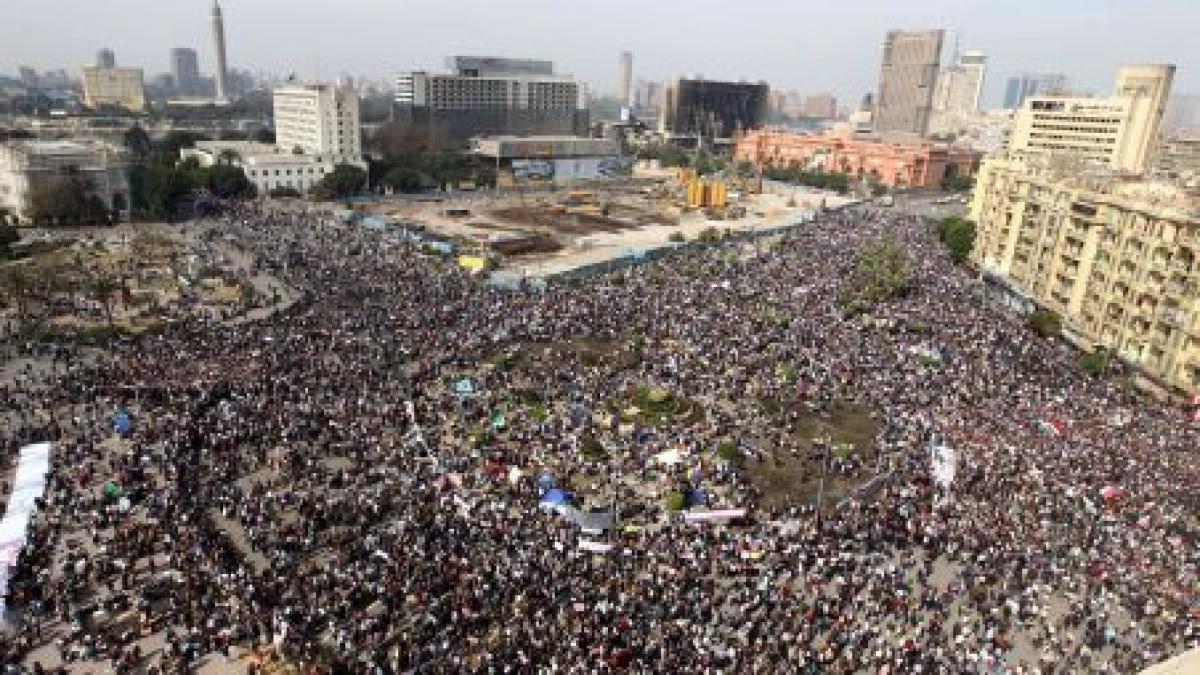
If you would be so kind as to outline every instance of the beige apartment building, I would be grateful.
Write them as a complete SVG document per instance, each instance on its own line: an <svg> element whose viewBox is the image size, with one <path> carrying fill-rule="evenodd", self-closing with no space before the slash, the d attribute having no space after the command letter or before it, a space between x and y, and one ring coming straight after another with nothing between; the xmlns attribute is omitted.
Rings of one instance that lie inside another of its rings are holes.
<svg viewBox="0 0 1200 675"><path fill-rule="evenodd" d="M85 66L83 70L84 104L89 108L95 109L104 106L115 106L131 111L142 111L146 104L143 81L143 72L141 68Z"/></svg>
<svg viewBox="0 0 1200 675"><path fill-rule="evenodd" d="M1062 315L1066 336L1085 349L1107 348L1166 387L1200 393L1200 199L1175 184L1150 182L1072 159L1014 153L986 160L979 173L970 214L979 227L973 258L991 281L999 280L1007 298L1025 309L1040 305Z"/></svg>
<svg viewBox="0 0 1200 675"><path fill-rule="evenodd" d="M1113 95L1106 97L1052 96L1029 96L1019 111L1009 143L1009 150L1024 153L1037 153L1062 156L1067 155L1101 162L1114 169L1126 171L1143 171L1154 150L1175 73L1175 65L1126 65L1118 71Z"/></svg>

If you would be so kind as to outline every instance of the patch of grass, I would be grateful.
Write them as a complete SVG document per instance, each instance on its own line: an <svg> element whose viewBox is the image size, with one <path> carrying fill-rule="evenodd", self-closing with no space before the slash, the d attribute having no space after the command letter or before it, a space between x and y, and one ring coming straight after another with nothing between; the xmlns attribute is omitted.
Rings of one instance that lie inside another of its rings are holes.
<svg viewBox="0 0 1200 675"><path fill-rule="evenodd" d="M540 423L545 421L550 416L547 409L544 405L538 404L529 406L528 410L528 414L533 421Z"/></svg>
<svg viewBox="0 0 1200 675"><path fill-rule="evenodd" d="M736 442L732 440L726 439L719 444L716 451L716 455L722 460L733 463L738 461L743 457Z"/></svg>
<svg viewBox="0 0 1200 675"><path fill-rule="evenodd" d="M777 399L770 397L765 397L758 400L758 409L764 414L770 417L778 416L782 411L782 406Z"/></svg>
<svg viewBox="0 0 1200 675"><path fill-rule="evenodd" d="M676 491L668 493L664 496L663 503L665 509L672 512L682 511L686 504L686 501L683 493Z"/></svg>
<svg viewBox="0 0 1200 675"><path fill-rule="evenodd" d="M581 453L585 458L595 461L599 461L607 458L608 452L600 442L596 438L589 436L582 440L580 448Z"/></svg>

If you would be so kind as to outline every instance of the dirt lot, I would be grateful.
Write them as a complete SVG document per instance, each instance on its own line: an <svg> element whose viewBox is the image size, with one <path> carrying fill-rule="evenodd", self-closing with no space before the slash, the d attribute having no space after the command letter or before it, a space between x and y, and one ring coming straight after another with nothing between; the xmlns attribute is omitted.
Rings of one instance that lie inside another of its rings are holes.
<svg viewBox="0 0 1200 675"><path fill-rule="evenodd" d="M859 469L844 476L835 472L826 473L825 497L836 499L871 475L876 457L873 444L877 423L868 409L856 406L845 406L836 409L828 415L809 413L801 418L793 435L806 448L810 448L812 439L825 438L834 447L850 445L854 450L834 451L834 457L843 454L859 463ZM807 456L795 457L778 454L764 461L746 461L745 468L750 479L763 493L765 502L772 505L816 503L823 466L821 459L811 454Z"/></svg>

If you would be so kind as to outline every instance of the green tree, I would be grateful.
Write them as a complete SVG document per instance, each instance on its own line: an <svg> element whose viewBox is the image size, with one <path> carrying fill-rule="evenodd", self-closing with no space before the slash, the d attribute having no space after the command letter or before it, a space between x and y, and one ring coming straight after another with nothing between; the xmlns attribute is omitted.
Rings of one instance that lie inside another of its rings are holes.
<svg viewBox="0 0 1200 675"><path fill-rule="evenodd" d="M68 224L94 224L107 222L110 214L103 202L95 193L93 184L89 179L76 171L67 171L61 174L45 177L36 181L30 190L30 210L34 221L63 225Z"/></svg>
<svg viewBox="0 0 1200 675"><path fill-rule="evenodd" d="M1053 337L1061 334L1062 326L1062 319L1057 313L1047 310L1039 310L1030 314L1027 320L1030 327L1036 332L1044 337Z"/></svg>
<svg viewBox="0 0 1200 675"><path fill-rule="evenodd" d="M241 167L224 164L217 164L203 171L206 187L219 197L229 199L253 198L256 193L255 185L249 181Z"/></svg>
<svg viewBox="0 0 1200 675"><path fill-rule="evenodd" d="M343 198L354 194L362 190L367 181L367 173L359 167L347 164L339 164L334 167L333 171L326 175L314 189L314 195L322 199Z"/></svg>
<svg viewBox="0 0 1200 675"><path fill-rule="evenodd" d="M137 124L133 124L123 135L123 144L137 161L145 161L151 154L153 148L153 144L149 135L144 128Z"/></svg>
<svg viewBox="0 0 1200 675"><path fill-rule="evenodd" d="M960 218L950 217L939 222L937 226L937 233L940 240L946 245L949 250L951 258L956 264L962 264L968 259L974 247L977 233L975 224L971 221Z"/></svg>
<svg viewBox="0 0 1200 675"><path fill-rule="evenodd" d="M1098 377L1102 375L1106 369L1108 362L1108 354L1104 351L1082 354L1080 358L1080 364L1083 370L1088 374L1094 377Z"/></svg>
<svg viewBox="0 0 1200 675"><path fill-rule="evenodd" d="M852 313L856 313L875 304L901 296L910 289L909 264L907 255L901 246L889 236L885 236L865 246L859 254L855 270L842 292L841 301L843 308Z"/></svg>

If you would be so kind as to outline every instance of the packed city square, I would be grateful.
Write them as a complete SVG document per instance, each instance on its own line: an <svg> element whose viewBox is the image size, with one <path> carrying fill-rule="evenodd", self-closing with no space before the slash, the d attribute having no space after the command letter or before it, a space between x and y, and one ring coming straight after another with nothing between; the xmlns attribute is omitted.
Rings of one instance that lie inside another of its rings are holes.
<svg viewBox="0 0 1200 675"><path fill-rule="evenodd" d="M10 582L0 657L11 672L172 672L226 668L264 672L362 672L1131 673L1200 644L1200 443L1183 407L1149 399L1118 375L1089 377L1066 342L1040 336L991 301L971 271L952 264L927 223L863 208L831 213L780 235L682 247L656 260L584 278L552 279L542 290L495 289L405 236L348 225L306 211L232 205L222 216L184 227L217 229L297 298L255 321L181 320L157 335L116 339L86 358L71 345L10 344L2 356L40 365L10 371L0 390L4 473L29 443L52 442L50 477ZM908 261L908 292L851 314L840 300L863 248L886 237L898 243ZM770 494L751 472L799 455L852 478L823 493ZM847 455L798 430L851 404L872 411L874 442ZM670 398L687 414L647 416L644 408Z"/></svg>

